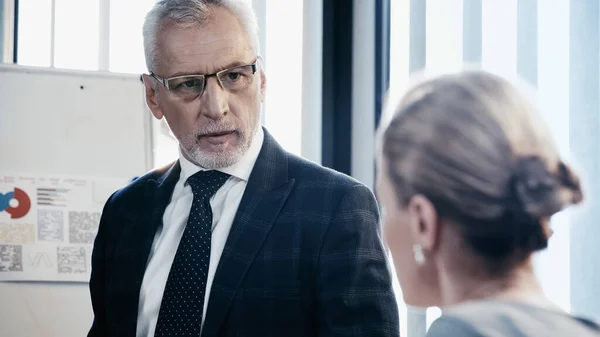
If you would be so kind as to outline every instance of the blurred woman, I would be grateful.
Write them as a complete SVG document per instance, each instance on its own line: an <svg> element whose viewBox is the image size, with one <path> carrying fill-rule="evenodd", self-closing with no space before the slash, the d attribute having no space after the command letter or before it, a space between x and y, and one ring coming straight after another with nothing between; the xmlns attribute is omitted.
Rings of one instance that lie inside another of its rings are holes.
<svg viewBox="0 0 600 337"><path fill-rule="evenodd" d="M444 315L432 324L427 336L523 336L599 336L600 327L592 322L571 316L560 309L545 297L535 276L531 258L533 252L546 248L551 231L549 227L549 217L568 206L582 201L583 195L578 177L560 158L545 126L532 107L516 89L504 79L488 73L475 71L443 76L422 83L406 94L396 110L391 122L381 130L381 135L377 191L382 207L385 237L394 259L395 266L406 304L423 307L440 306Z"/></svg>

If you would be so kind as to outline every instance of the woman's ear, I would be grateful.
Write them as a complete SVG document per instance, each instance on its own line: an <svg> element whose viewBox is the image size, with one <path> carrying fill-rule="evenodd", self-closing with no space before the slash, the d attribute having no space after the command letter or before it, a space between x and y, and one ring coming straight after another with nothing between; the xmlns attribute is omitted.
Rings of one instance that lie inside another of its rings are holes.
<svg viewBox="0 0 600 337"><path fill-rule="evenodd" d="M414 195L410 200L407 206L407 210L411 220L409 224L411 232L415 243L420 244L424 251L429 252L434 250L438 243L437 241L439 229L439 218L436 209L429 199L422 195Z"/></svg>

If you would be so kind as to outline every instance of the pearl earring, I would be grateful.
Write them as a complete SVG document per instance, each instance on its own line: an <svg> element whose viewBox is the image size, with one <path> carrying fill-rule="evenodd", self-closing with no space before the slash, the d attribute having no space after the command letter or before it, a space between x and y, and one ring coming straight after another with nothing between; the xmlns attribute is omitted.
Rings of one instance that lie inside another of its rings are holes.
<svg viewBox="0 0 600 337"><path fill-rule="evenodd" d="M424 264L426 259L424 254L422 246L420 244L416 244L414 245L413 246L414 258L416 262L418 265L422 265Z"/></svg>

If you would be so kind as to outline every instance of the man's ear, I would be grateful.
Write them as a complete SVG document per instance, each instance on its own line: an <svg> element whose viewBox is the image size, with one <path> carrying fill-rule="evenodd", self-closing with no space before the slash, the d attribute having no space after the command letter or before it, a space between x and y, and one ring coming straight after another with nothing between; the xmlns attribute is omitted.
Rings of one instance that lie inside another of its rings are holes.
<svg viewBox="0 0 600 337"><path fill-rule="evenodd" d="M415 195L410 200L407 206L407 209L410 215L411 223L410 222L411 233L414 239L414 242L419 244L427 251L431 251L435 249L438 243L439 232L440 228L439 217L436 209L429 199L422 195Z"/></svg>
<svg viewBox="0 0 600 337"><path fill-rule="evenodd" d="M260 92L261 102L264 102L266 90L266 75L262 67L260 69L260 77L261 81L260 86Z"/></svg>
<svg viewBox="0 0 600 337"><path fill-rule="evenodd" d="M145 95L148 108L150 109L153 115L157 119L162 119L164 115L158 101L158 94L155 80L151 76L147 74L143 74L142 76L145 87Z"/></svg>

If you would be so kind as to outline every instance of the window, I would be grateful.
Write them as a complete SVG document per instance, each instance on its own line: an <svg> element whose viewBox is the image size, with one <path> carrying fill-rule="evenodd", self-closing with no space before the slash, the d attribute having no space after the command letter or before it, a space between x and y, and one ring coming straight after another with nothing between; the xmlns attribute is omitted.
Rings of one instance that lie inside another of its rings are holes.
<svg viewBox="0 0 600 337"><path fill-rule="evenodd" d="M462 1L450 0L428 0L426 4L426 67L429 72L436 73L457 70L462 66L462 27L463 12Z"/></svg>
<svg viewBox="0 0 600 337"><path fill-rule="evenodd" d="M285 149L299 156L301 151L302 121L302 55L303 1L296 1L266 0L266 36L265 47L266 51L265 60L265 66L267 78L267 92L265 104L265 125Z"/></svg>
<svg viewBox="0 0 600 337"><path fill-rule="evenodd" d="M155 0L143 0L133 1L111 0L110 9L110 31L109 64L109 70L113 72L130 73L140 74L147 71L145 61L143 45L142 28L146 13L150 10L155 2Z"/></svg>
<svg viewBox="0 0 600 337"><path fill-rule="evenodd" d="M19 64L30 66L39 66L46 67L51 65L51 46L52 30L51 26L52 15L51 0L20 0L19 5L18 32L17 35L18 42L17 57Z"/></svg>
<svg viewBox="0 0 600 337"><path fill-rule="evenodd" d="M142 27L145 16L156 0L121 1L113 0L20 0L19 4L18 51L18 64L32 66L48 66L84 70L108 70L112 72L139 74L146 71L143 48ZM303 16L298 14L303 12L303 1L254 0L256 7L266 8L266 13L257 12L264 53L263 57L268 80L264 114L264 124L285 149L293 153L300 154L302 129L302 42ZM155 165L161 165L176 158L178 152L167 125L163 121L155 123ZM287 34L280 34L284 29Z"/></svg>
<svg viewBox="0 0 600 337"><path fill-rule="evenodd" d="M62 68L82 70L109 70L114 72L138 74L146 70L142 42L142 26L145 15L156 0L121 1L111 0L20 0L18 10L17 62L22 65L31 66L51 66ZM108 59L108 69L101 65L101 58ZM107 13L103 13L103 8L111 8ZM108 27L108 33L104 33L104 27Z"/></svg>
<svg viewBox="0 0 600 337"><path fill-rule="evenodd" d="M425 57L425 74L449 72L459 69L466 58L472 64L471 56L467 57L465 51L479 55L477 61L483 69L506 76L513 76L517 71L538 74L533 84L537 86L536 103L542 115L548 123L562 155L568 159L570 146L569 131L570 111L569 99L570 53L570 9L573 1L540 1L528 3L515 0L491 1L449 0L427 0L424 13L415 11L423 10L410 7L415 1L405 0L391 0L390 81L390 97L394 100L400 97L409 84L411 58ZM568 211L553 216L552 226L555 231L547 250L535 256L535 267L545 292L553 301L566 310L571 310L570 285L570 224ZM536 53L536 60L531 64L519 65L518 48ZM537 46L521 46L518 40L519 34L533 34L537 39ZM414 337L415 331L407 331L407 309L401 304L402 336ZM519 23L519 14L526 10L537 19L537 26ZM436 310L428 310L428 323L440 313ZM418 29L425 24L424 36L418 36L412 29ZM412 48L420 48L425 44L425 55L413 52ZM425 17L425 22L410 22ZM533 33L526 29L536 29ZM470 36L468 41L464 36Z"/></svg>
<svg viewBox="0 0 600 337"><path fill-rule="evenodd" d="M570 47L569 17L570 7L569 1L539 1L538 6L538 59L537 63L538 73L537 103L542 114L549 126L561 154L566 159L570 158L570 141L569 128L570 120L569 87L570 67L569 63ZM571 260L570 212L566 211L554 216L552 226L555 232L549 243L549 248L538 256L536 263L538 274L541 279L544 290L552 300L566 310L571 310L570 279Z"/></svg>
<svg viewBox="0 0 600 337"><path fill-rule="evenodd" d="M86 70L97 70L99 66L99 0L55 0L55 13L54 66L58 68L64 68Z"/></svg>
<svg viewBox="0 0 600 337"><path fill-rule="evenodd" d="M484 69L505 75L511 75L515 73L517 69L517 0L506 0L501 2L495 1L482 1L482 17L481 21L482 25L482 66Z"/></svg>
<svg viewBox="0 0 600 337"><path fill-rule="evenodd" d="M409 45L410 23L410 0L392 0L390 8L390 79L389 98L391 102L396 102L408 85L409 77L409 54L406 49ZM400 321L400 336L414 337L408 334L408 309L403 300L402 293L396 274L395 268L392 268L393 282L394 290L397 296L397 301L399 305ZM391 118L392 112L391 110L382 114L382 123L385 123L384 119Z"/></svg>

